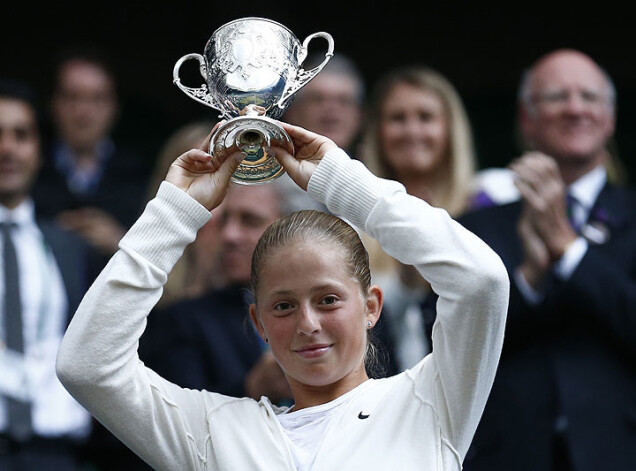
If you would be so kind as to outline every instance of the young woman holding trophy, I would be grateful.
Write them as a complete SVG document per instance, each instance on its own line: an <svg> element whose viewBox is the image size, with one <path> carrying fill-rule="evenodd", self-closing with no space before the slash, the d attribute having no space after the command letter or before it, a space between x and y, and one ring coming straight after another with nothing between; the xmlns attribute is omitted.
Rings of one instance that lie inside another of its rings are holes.
<svg viewBox="0 0 636 471"><path fill-rule="evenodd" d="M156 196L120 243L120 248L88 292L66 333L58 358L58 374L72 395L134 451L156 469L285 470L460 469L493 382L502 344L508 297L508 276L499 258L479 239L452 220L447 213L407 194L401 184L378 178L325 137L280 122L294 143L295 155L282 148L273 149L286 172L303 189L343 219L317 211L300 211L275 222L262 237L252 259L252 286L256 300L249 312L252 322L284 371L294 395L293 407L277 408L265 397L258 401L184 389L163 379L140 363L136 349L149 312L159 299L168 273L222 200L238 162L235 155L222 162L197 148L176 158ZM404 263L413 264L439 295L438 316L433 332L434 351L412 369L387 379L369 379L365 369L369 332L380 318L383 296L379 288L370 284L368 257L356 231L344 219L378 239L384 249Z"/></svg>

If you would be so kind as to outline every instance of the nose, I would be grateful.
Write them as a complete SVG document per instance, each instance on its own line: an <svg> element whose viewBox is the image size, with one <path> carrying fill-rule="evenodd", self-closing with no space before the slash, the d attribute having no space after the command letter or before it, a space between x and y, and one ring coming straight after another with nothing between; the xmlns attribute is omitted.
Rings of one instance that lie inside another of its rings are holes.
<svg viewBox="0 0 636 471"><path fill-rule="evenodd" d="M13 152L16 146L16 139L7 132L0 132L0 154L4 155Z"/></svg>
<svg viewBox="0 0 636 471"><path fill-rule="evenodd" d="M411 138L415 138L419 137L422 133L423 126L419 120L412 117L410 117L404 121L404 131L405 135Z"/></svg>
<svg viewBox="0 0 636 471"><path fill-rule="evenodd" d="M299 310L297 325L297 332L302 335L310 336L316 333L320 330L320 323L318 318L318 314L313 310L311 306L306 305L302 305Z"/></svg>
<svg viewBox="0 0 636 471"><path fill-rule="evenodd" d="M241 226L235 218L230 217L223 221L220 227L220 233L223 243L236 243L240 239L242 232Z"/></svg>
<svg viewBox="0 0 636 471"><path fill-rule="evenodd" d="M571 114L579 114L584 112L589 109L589 103L586 102L583 97L580 93L570 93L568 99L566 103L566 111Z"/></svg>

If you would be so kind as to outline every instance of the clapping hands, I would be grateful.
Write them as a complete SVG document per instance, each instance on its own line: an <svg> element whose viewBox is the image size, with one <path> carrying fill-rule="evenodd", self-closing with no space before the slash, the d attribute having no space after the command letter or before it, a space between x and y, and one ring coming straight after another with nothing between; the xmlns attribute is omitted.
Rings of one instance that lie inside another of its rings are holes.
<svg viewBox="0 0 636 471"><path fill-rule="evenodd" d="M535 287L541 282L553 262L560 259L570 245L578 237L568 221L566 201L566 188L554 159L540 152L530 152L523 155L511 164L510 169L516 174L515 183L521 195L523 209L518 225L518 231L524 247L524 261L521 267L521 271L528 282Z"/></svg>

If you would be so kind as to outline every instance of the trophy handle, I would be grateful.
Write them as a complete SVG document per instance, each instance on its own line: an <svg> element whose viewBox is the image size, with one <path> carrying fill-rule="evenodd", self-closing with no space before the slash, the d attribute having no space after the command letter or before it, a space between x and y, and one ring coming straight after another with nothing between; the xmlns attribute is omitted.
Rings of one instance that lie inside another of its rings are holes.
<svg viewBox="0 0 636 471"><path fill-rule="evenodd" d="M196 53L192 53L182 56L176 63L173 70L173 83L179 87L183 92L191 98L201 103L224 113L224 111L221 105L208 91L207 87L204 83L198 88L194 88L183 85L180 80L179 71L183 63L191 59L197 59L199 63L199 70L201 75L205 80L207 77L207 66L204 57L200 54Z"/></svg>
<svg viewBox="0 0 636 471"><path fill-rule="evenodd" d="M322 62L314 68L309 70L299 69L294 80L289 83L280 99L276 105L279 109L284 109L287 105L288 100L301 88L307 84L311 80L321 71L333 55L334 47L334 42L332 37L329 33L323 32L318 32L310 35L304 40L298 58L300 66L306 58L308 53L308 46L310 41L315 38L324 38L328 43L328 49Z"/></svg>

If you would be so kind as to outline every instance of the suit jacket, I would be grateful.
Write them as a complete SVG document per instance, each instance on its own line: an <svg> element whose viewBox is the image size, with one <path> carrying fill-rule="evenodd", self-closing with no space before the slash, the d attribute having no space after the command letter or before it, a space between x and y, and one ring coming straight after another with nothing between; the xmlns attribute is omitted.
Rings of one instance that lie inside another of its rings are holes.
<svg viewBox="0 0 636 471"><path fill-rule="evenodd" d="M81 239L73 233L62 229L54 222L45 220L38 220L38 226L51 250L59 268L66 291L68 302L67 325L75 313L86 291L101 269L103 262L102 256L97 253ZM113 436L103 426L93 419L91 434L88 440L80 444L77 451L79 460L92 466L98 466L100 470L134 471L147 470L151 469Z"/></svg>
<svg viewBox="0 0 636 471"><path fill-rule="evenodd" d="M71 232L62 229L53 221L38 220L37 224L58 265L66 292L68 302L67 315L68 323L75 312L86 291L96 276L98 268L98 256L84 242Z"/></svg>
<svg viewBox="0 0 636 471"><path fill-rule="evenodd" d="M110 214L125 227L129 228L139 216L146 200L147 183L150 172L141 157L132 152L125 149L115 148L114 152L107 161L102 176L93 193L86 195L78 195L69 190L66 180L66 176L59 171L54 162L51 150L45 160L33 190L33 197L36 203L36 210L39 216L46 218L53 218L61 211L87 206L92 206L103 210Z"/></svg>
<svg viewBox="0 0 636 471"><path fill-rule="evenodd" d="M265 346L254 329L248 316L248 305L245 287L232 287L213 291L196 299L181 301L163 311L153 312L149 318L149 327L143 337L141 354L146 364L167 379L185 388L206 390L237 397L245 396L244 382L246 375L260 357Z"/></svg>
<svg viewBox="0 0 636 471"><path fill-rule="evenodd" d="M513 279L504 347L497 376L481 422L465 462L465 470L526 470L539 471L551 469L551 457L557 417L565 417L567 421L563 433L575 469L581 471L606 469L616 471L636 469L636 195L632 191L607 185L599 196L588 221L607 231L608 239L600 244L590 243L588 250L569 280L548 279L543 291L546 296L538 306L527 304ZM459 221L490 245L502 258L511 276L523 259L522 247L515 228L522 208L519 202L470 213Z"/></svg>

